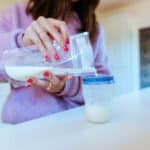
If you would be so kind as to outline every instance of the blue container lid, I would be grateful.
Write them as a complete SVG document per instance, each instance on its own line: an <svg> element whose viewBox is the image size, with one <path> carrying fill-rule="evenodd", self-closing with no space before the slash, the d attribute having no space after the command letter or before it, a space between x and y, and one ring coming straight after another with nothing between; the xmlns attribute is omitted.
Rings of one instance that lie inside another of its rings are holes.
<svg viewBox="0 0 150 150"><path fill-rule="evenodd" d="M110 84L114 83L114 77L112 76L87 76L89 77L84 77L83 80L83 84Z"/></svg>

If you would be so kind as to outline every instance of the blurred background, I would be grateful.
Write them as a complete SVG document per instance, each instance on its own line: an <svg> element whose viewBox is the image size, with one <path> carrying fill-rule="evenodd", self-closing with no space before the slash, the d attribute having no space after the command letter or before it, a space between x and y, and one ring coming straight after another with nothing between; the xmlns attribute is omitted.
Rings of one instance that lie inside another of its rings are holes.
<svg viewBox="0 0 150 150"><path fill-rule="evenodd" d="M106 40L106 45L108 49L109 54L112 65L112 67L116 80L116 87L117 95L120 95L150 86L150 16L149 18L150 10L150 0L102 0L101 6L98 9L98 20L102 23L105 30Z"/></svg>
<svg viewBox="0 0 150 150"><path fill-rule="evenodd" d="M99 21L103 26L105 31L106 45L108 50L109 56L116 82L116 95L120 95L140 89L146 87L150 86L150 15L149 17L150 11L150 0L101 0L101 3L97 10L97 17ZM22 0L6 0L0 2L0 10L4 9L8 5L17 1L24 1Z"/></svg>

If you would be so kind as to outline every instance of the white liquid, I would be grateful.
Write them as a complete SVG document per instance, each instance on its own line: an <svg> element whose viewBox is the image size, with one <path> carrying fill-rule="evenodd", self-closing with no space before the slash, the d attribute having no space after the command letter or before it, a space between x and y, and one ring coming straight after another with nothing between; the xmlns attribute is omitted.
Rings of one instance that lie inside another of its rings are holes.
<svg viewBox="0 0 150 150"><path fill-rule="evenodd" d="M74 74L80 74L88 72L95 72L95 69L93 68L78 69L62 68L57 68L46 66L47 67L39 66L40 67L34 66L5 66L5 70L9 77L14 78L12 79L24 81L29 77L32 76L39 78L41 78L44 71L50 71L54 74L57 75Z"/></svg>
<svg viewBox="0 0 150 150"><path fill-rule="evenodd" d="M103 106L91 105L86 105L85 108L87 119L92 122L99 123L104 123L108 121L109 121L109 120L111 116L111 108L107 106Z"/></svg>

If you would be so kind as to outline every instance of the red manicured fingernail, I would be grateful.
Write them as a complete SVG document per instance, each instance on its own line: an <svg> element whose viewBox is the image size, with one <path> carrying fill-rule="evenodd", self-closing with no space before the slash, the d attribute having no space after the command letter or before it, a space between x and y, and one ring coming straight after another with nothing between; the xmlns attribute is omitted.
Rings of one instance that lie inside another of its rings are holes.
<svg viewBox="0 0 150 150"><path fill-rule="evenodd" d="M65 40L65 44L69 44L70 42L69 38L68 38Z"/></svg>
<svg viewBox="0 0 150 150"><path fill-rule="evenodd" d="M49 72L47 71L46 70L43 74L44 77L49 77Z"/></svg>
<svg viewBox="0 0 150 150"><path fill-rule="evenodd" d="M34 79L30 78L29 79L28 78L26 82L31 83L34 81L32 80Z"/></svg>
<svg viewBox="0 0 150 150"><path fill-rule="evenodd" d="M48 55L45 55L45 60L47 61L51 60L50 59Z"/></svg>
<svg viewBox="0 0 150 150"><path fill-rule="evenodd" d="M65 44L64 48L64 52L65 50L66 52L70 50L69 49Z"/></svg>
<svg viewBox="0 0 150 150"><path fill-rule="evenodd" d="M55 60L59 60L60 59L58 55L59 54L55 54L54 56Z"/></svg>

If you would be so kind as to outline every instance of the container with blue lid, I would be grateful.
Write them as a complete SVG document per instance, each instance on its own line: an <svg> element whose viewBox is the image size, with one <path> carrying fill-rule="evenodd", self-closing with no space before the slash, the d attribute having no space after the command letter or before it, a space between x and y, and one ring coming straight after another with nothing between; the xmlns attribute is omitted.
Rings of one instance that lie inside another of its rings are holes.
<svg viewBox="0 0 150 150"><path fill-rule="evenodd" d="M114 78L113 76L99 75L95 76L84 76L83 79L83 87L82 85L84 99L85 101L85 110L87 119L91 122L98 123L104 123L109 121L111 117L112 111L111 106L113 101L114 93L114 84L115 86Z"/></svg>

